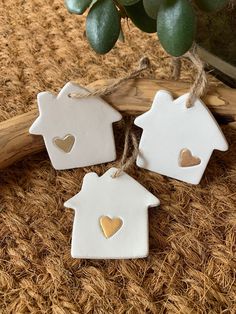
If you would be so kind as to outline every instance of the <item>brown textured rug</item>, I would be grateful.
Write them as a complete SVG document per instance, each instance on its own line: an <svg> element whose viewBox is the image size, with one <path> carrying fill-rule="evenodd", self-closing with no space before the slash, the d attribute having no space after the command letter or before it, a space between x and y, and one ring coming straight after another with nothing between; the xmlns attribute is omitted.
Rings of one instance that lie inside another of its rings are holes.
<svg viewBox="0 0 236 314"><path fill-rule="evenodd" d="M70 257L70 246L73 211L63 207L63 203L80 189L83 175L91 170L102 174L111 164L69 171L55 171L51 166L46 153L32 156L5 170L0 172L0 252L1 264L0 273L1 313L53 313L57 314L78 313L223 313L236 313L235 257L236 225L236 132L225 126L224 131L230 144L230 149L227 153L215 152L201 184L195 187L132 167L129 173L153 193L161 199L161 207L150 210L150 255L147 259L124 261L111 261L75 260ZM100 78L115 78L125 75L127 71L135 67L140 57L145 54L149 56L152 62L152 71L145 75L158 78L169 78L170 68L170 60L159 46L154 35L146 35L135 29L130 25L124 25L127 36L125 44L119 43L113 51L105 56L97 56L90 49L83 35L85 18L67 14L62 0L0 0L0 64L1 68L0 81L0 117L1 121L36 107L35 97L38 92L43 90L58 91L67 81L78 79L83 85ZM122 153L123 141L123 129L118 125L115 129L119 157ZM191 66L184 64L182 79L192 79L193 73Z"/></svg>

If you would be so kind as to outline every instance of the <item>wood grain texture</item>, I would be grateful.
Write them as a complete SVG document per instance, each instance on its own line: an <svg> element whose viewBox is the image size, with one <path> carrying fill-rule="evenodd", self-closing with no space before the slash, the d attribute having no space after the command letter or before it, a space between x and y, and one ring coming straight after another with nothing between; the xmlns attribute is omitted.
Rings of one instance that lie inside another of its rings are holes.
<svg viewBox="0 0 236 314"><path fill-rule="evenodd" d="M161 89L169 90L173 93L174 97L178 97L189 91L190 86L189 83L163 80L161 81L157 80L139 79L131 80L112 94L103 98L120 111L132 114L140 114L146 111L150 108L154 96L157 91ZM222 87L211 87L207 94L203 99L205 103L216 116L221 116L220 120L226 123L236 121L236 90L234 89ZM97 88L110 82L106 80L99 80L88 86L92 88Z"/></svg>
<svg viewBox="0 0 236 314"><path fill-rule="evenodd" d="M6 167L28 155L38 152L44 149L43 137L30 135L28 131L32 123L38 115L38 110L36 109L24 114L20 115L0 123L0 143L1 149L0 168ZM188 91L189 87L188 83L172 81L164 81L140 79L131 80L123 86L119 87L114 93L103 98L114 107L120 111L127 114L133 114L137 115L147 111L152 103L153 98L156 92L161 89L166 89L172 91L173 95L177 97ZM204 100L207 105L219 121L221 123L225 124L227 123L234 128L236 128L236 90L222 87L216 87L209 90ZM98 80L87 87L91 89L96 89L109 84L112 80Z"/></svg>
<svg viewBox="0 0 236 314"><path fill-rule="evenodd" d="M44 149L44 144L42 136L36 136L29 134L29 127L34 121L38 114L38 110L33 110L27 113L17 116L13 118L0 123L0 145L1 149L0 166L1 169L6 167L28 155L34 153L36 153Z"/></svg>

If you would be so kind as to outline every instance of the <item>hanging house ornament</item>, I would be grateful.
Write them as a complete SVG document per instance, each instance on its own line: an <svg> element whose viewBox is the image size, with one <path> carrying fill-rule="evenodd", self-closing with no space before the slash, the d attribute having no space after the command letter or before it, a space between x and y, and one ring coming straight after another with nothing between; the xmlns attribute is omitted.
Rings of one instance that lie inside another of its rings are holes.
<svg viewBox="0 0 236 314"><path fill-rule="evenodd" d="M159 200L135 180L123 171L117 176L115 176L118 170L117 168L110 168L107 172L100 177L94 172L86 174L84 178L81 191L69 200L65 202L64 207L75 209L75 213L72 236L72 244L71 253L73 258L102 259L117 259L140 258L148 256L148 207L154 207L159 205Z"/></svg>
<svg viewBox="0 0 236 314"><path fill-rule="evenodd" d="M112 124L122 119L121 114L99 97L96 96L76 98L70 97L71 94L77 94L86 95L88 90L78 85L69 82L63 88L57 96L54 95L49 92L43 92L38 94L39 116L30 128L29 133L37 135L42 135L52 164L55 169L61 170L88 166L116 160L116 152Z"/></svg>
<svg viewBox="0 0 236 314"><path fill-rule="evenodd" d="M225 151L229 148L227 142L219 126L211 113L200 99L196 99L190 108L185 107L189 97L188 93L174 100L171 94L167 91L162 90L157 92L150 110L135 119L134 124L143 129L143 132L139 146L139 154L136 162L139 167L146 169L192 184L198 184L200 181L214 149L215 150Z"/></svg>

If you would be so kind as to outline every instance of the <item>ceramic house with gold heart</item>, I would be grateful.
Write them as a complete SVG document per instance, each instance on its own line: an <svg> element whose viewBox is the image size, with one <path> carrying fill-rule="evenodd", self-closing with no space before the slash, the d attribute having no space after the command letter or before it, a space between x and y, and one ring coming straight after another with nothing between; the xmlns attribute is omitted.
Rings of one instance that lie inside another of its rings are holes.
<svg viewBox="0 0 236 314"><path fill-rule="evenodd" d="M89 173L85 175L83 182L81 191L69 200L64 203L65 207L74 209L75 213L72 236L72 244L71 251L72 257L78 258L101 259L117 259L140 258L148 255L148 207L154 207L159 205L159 200L134 179L124 172L119 177L112 178L117 169L113 167L100 177L95 173Z"/></svg>
<svg viewBox="0 0 236 314"><path fill-rule="evenodd" d="M143 129L143 132L139 146L139 155L136 162L138 166L188 183L197 184L199 183L214 149L218 150L225 151L229 148L227 142L220 128L211 113L201 100L197 99L191 108L186 108L186 104L188 97L188 93L174 100L171 94L167 91L162 90L157 92L150 110L135 119L134 123L138 126Z"/></svg>
<svg viewBox="0 0 236 314"><path fill-rule="evenodd" d="M88 91L80 86L71 83L67 83L57 96L49 92L43 92L38 94L38 98L39 116L30 128L29 133L37 135L42 135L51 161L55 169L67 169L92 165L112 161L116 159L116 152L112 124L122 118L121 114L99 97L75 98L69 96L73 93L82 95Z"/></svg>

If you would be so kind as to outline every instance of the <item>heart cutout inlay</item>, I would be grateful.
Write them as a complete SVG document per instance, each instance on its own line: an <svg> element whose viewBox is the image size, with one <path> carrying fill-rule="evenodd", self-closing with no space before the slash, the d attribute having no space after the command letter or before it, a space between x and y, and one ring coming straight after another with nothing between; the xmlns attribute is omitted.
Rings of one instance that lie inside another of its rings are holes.
<svg viewBox="0 0 236 314"><path fill-rule="evenodd" d="M108 238L112 237L118 230L122 227L123 223L122 219L118 218L111 218L107 216L101 216L99 222L105 237Z"/></svg>
<svg viewBox="0 0 236 314"><path fill-rule="evenodd" d="M71 150L75 142L75 137L72 135L67 135L63 138L59 138L59 137L53 139L55 145L60 149L66 153L69 153Z"/></svg>
<svg viewBox="0 0 236 314"><path fill-rule="evenodd" d="M201 163L201 159L199 157L193 156L190 150L185 148L181 150L179 159L179 163L181 167L190 167L198 165Z"/></svg>

